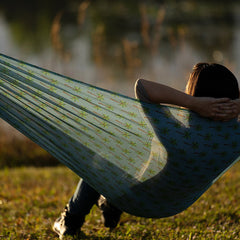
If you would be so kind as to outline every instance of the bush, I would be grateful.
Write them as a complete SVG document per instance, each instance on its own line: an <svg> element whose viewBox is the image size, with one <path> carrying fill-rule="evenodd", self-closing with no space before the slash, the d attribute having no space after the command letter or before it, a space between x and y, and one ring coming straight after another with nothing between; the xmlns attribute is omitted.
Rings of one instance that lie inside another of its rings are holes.
<svg viewBox="0 0 240 240"><path fill-rule="evenodd" d="M44 150L40 147L30 140L26 138L13 138L9 140L3 140L6 138L1 138L0 141L0 168L8 167L31 166L43 167L44 166L55 166L60 164L57 160Z"/></svg>

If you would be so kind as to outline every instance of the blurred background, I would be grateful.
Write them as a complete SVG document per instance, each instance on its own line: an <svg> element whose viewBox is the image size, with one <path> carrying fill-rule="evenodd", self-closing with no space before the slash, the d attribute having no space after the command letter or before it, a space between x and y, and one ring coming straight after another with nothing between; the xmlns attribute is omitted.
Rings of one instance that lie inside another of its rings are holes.
<svg viewBox="0 0 240 240"><path fill-rule="evenodd" d="M74 0L0 0L0 52L5 54L54 71L85 82L133 97L133 88L136 78L144 78L170 85L180 90L184 90L189 74L194 64L205 61L220 63L230 68L239 80L240 78L240 2L235 0L180 0L150 0L146 1L136 0L100 0L86 0L82 1ZM0 119L0 168L27 165L43 166L56 165L57 161L6 123Z"/></svg>

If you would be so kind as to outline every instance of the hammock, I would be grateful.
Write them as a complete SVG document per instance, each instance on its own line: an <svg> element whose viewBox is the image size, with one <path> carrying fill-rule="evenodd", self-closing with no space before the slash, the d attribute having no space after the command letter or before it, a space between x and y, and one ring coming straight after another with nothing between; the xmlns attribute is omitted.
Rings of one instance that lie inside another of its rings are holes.
<svg viewBox="0 0 240 240"><path fill-rule="evenodd" d="M188 110L166 106L146 103L69 78L0 54L0 117L6 121L42 147L82 178L111 202L120 209L134 215L157 218L170 216L181 212L192 204L231 166L239 159L240 151L240 129L239 124L235 119L228 122L216 122L203 118Z"/></svg>

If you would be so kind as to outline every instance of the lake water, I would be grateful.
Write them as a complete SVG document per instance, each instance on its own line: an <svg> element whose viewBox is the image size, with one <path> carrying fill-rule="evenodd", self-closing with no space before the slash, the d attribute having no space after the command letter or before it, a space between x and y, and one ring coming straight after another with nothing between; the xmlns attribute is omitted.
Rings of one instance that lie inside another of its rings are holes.
<svg viewBox="0 0 240 240"><path fill-rule="evenodd" d="M192 0L180 1L141 1L131 0L111 1L107 0L95 1L53 0L49 1L45 0L21 1L0 2L0 52L77 79L133 97L133 86L136 78L144 78L164 83L183 91L188 77L194 64L205 61L210 62L216 62L227 65L240 80L240 1L196 1Z"/></svg>

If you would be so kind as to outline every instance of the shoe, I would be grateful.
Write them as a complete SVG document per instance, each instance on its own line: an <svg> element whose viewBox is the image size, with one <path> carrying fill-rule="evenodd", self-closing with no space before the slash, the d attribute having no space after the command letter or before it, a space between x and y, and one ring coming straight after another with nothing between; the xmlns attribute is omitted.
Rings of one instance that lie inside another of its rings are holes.
<svg viewBox="0 0 240 240"><path fill-rule="evenodd" d="M109 203L105 197L101 195L98 201L98 206L102 212L102 220L104 224L104 226L110 228L110 230L112 230L118 225L122 211L118 209Z"/></svg>
<svg viewBox="0 0 240 240"><path fill-rule="evenodd" d="M81 216L69 213L69 210L68 205L67 205L61 215L54 223L52 228L54 232L55 232L59 235L59 239L61 239L62 240L65 235L75 236L80 230L82 225L83 225L85 219L86 218Z"/></svg>

